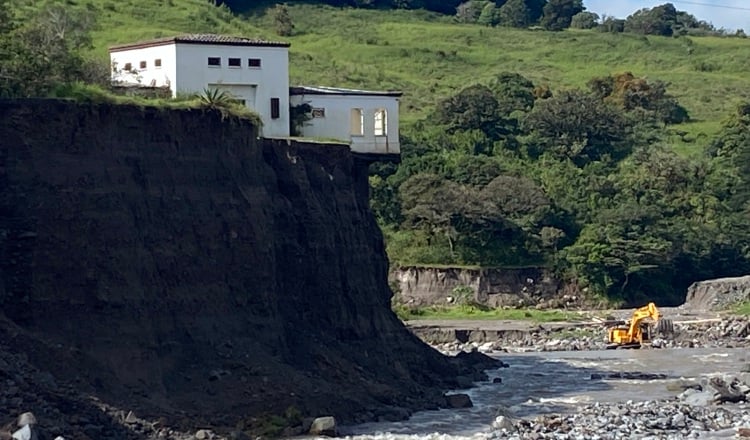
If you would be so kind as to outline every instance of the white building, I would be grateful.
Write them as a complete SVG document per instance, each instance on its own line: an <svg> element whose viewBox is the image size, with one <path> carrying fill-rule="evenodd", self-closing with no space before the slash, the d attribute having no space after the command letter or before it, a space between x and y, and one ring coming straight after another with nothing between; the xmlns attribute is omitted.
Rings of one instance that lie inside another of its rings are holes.
<svg viewBox="0 0 750 440"><path fill-rule="evenodd" d="M152 87L168 87L174 95L199 93L206 89L226 91L259 114L263 123L261 135L265 137L288 137L290 133L290 105L308 104L312 108L311 117L299 130L300 136L349 142L353 152L376 159L397 160L400 156L399 133L399 99L402 93L393 91L369 91L324 87L289 87L289 44L245 38L208 34L195 34L157 39L138 43L118 45L109 48L113 82L123 84L134 83Z"/></svg>
<svg viewBox="0 0 750 440"><path fill-rule="evenodd" d="M289 135L289 100L288 43L267 41L207 34L197 34L165 38L138 43L114 46L109 49L113 70L113 80L120 82L136 82L150 86L169 86L174 97L182 93L196 93L208 89L219 89L230 93L260 114L263 123L262 136L280 137Z"/></svg>
<svg viewBox="0 0 750 440"><path fill-rule="evenodd" d="M403 93L392 91L367 91L337 88L300 86L290 88L290 102L292 106L307 104L311 107L311 119L300 128L301 134L306 137L327 138L349 142L353 152L364 155L387 156L400 156L399 129L399 99Z"/></svg>

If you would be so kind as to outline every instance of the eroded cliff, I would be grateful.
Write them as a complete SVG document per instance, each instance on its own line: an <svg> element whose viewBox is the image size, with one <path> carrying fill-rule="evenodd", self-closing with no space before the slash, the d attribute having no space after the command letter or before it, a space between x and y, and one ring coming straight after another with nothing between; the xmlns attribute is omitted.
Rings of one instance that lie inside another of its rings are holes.
<svg viewBox="0 0 750 440"><path fill-rule="evenodd" d="M309 415L332 414L349 421L402 414L405 409L437 405L443 388L451 386L457 368L408 332L390 310L387 263L381 235L367 204L367 165L354 161L347 147L257 140L255 128L240 120L198 110L172 110L36 100L0 102L0 307L0 341L34 366L117 407L185 423L231 426L261 414L280 413L292 406Z"/></svg>

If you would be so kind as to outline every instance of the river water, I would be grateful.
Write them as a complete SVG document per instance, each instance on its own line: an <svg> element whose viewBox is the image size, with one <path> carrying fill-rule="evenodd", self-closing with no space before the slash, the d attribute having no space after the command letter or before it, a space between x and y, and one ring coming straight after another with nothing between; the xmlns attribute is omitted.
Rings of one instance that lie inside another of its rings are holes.
<svg viewBox="0 0 750 440"><path fill-rule="evenodd" d="M602 403L651 400L673 396L678 392L668 390L666 384L680 378L698 379L724 373L735 374L750 360L750 353L743 349L646 349L640 350L577 351L505 354L495 356L511 366L488 372L490 380L468 390L455 390L470 395L474 408L417 412L407 421L397 422L371 423L344 428L343 433L363 440L369 438L450 439L470 437L490 431L495 417L503 414L521 418L533 418L541 414L575 412L578 405L596 402ZM612 373L637 373L665 375L664 379L644 380L609 378ZM500 377L503 383L492 383L492 378Z"/></svg>

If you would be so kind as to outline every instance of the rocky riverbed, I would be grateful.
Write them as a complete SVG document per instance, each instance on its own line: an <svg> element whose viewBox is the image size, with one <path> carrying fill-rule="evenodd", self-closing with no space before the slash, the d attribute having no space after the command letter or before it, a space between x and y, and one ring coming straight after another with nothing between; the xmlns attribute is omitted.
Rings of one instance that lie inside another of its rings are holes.
<svg viewBox="0 0 750 440"><path fill-rule="evenodd" d="M567 326L541 324L526 331L500 332L489 332L477 330L472 341L461 342L457 340L450 342L436 343L428 338L422 338L440 351L447 354L454 354L461 351L479 351L484 353L505 352L527 352L597 350L606 349L607 344L606 340L607 326L595 323L586 325L572 323ZM653 348L750 348L750 317L729 316L724 318L709 320L674 322L674 333L669 335L657 335L648 347Z"/></svg>

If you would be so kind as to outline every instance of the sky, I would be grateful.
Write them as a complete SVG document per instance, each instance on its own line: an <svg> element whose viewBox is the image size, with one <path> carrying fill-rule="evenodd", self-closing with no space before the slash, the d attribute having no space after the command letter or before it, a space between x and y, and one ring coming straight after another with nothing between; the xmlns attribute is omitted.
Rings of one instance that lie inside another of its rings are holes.
<svg viewBox="0 0 750 440"><path fill-rule="evenodd" d="M673 4L676 9L690 13L697 18L711 23L717 28L724 28L731 31L742 29L750 32L750 0L694 0L688 1L662 0L584 0L584 5L587 10L602 15L614 16L618 18L625 18L632 13L643 8L651 8L668 2Z"/></svg>

